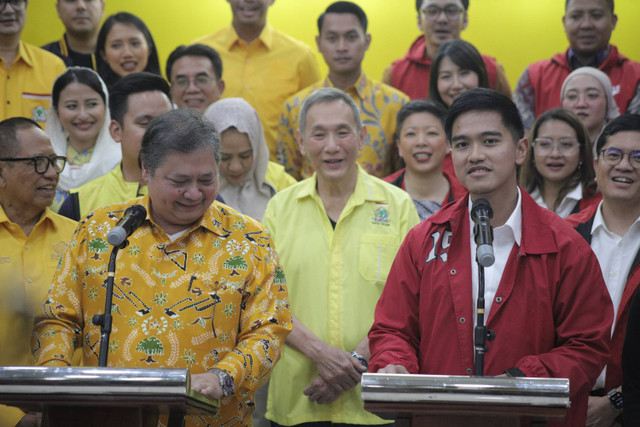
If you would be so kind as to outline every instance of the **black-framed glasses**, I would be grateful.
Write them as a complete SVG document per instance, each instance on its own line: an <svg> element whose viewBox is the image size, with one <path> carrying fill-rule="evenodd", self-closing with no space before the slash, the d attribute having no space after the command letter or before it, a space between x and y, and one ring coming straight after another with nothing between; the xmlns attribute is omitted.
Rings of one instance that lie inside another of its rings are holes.
<svg viewBox="0 0 640 427"><path fill-rule="evenodd" d="M12 8L16 11L20 11L25 9L26 5L26 0L0 0L0 12L4 11L5 8L7 4L11 4Z"/></svg>
<svg viewBox="0 0 640 427"><path fill-rule="evenodd" d="M618 165L622 160L625 155L627 155L629 163L634 169L640 169L640 150L635 150L628 152L624 152L618 148L612 147L600 150L603 159L608 165L613 166Z"/></svg>
<svg viewBox="0 0 640 427"><path fill-rule="evenodd" d="M35 172L39 174L45 174L49 167L49 164L58 174L63 171L67 161L67 158L63 156L56 156L52 157L42 156L34 156L36 157L16 158L0 158L0 161L5 161L9 162L16 161L31 161L34 166Z"/></svg>
<svg viewBox="0 0 640 427"><path fill-rule="evenodd" d="M426 18L430 21L434 21L444 12L445 16L449 21L453 21L459 18L464 9L461 8L455 5L448 5L443 8L433 5L434 6L429 6L422 10Z"/></svg>

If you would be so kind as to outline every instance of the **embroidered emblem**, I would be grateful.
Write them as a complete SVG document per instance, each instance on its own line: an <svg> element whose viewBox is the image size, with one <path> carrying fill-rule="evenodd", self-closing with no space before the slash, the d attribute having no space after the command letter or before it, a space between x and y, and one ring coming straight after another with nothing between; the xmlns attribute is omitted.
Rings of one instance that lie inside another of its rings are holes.
<svg viewBox="0 0 640 427"><path fill-rule="evenodd" d="M373 214L372 223L376 224L389 225L389 213L387 209L387 205L386 204L382 205L379 204L377 208L374 210Z"/></svg>
<svg viewBox="0 0 640 427"><path fill-rule="evenodd" d="M46 122L47 118L47 109L40 105L39 105L31 110L32 115L32 119L37 122Z"/></svg>

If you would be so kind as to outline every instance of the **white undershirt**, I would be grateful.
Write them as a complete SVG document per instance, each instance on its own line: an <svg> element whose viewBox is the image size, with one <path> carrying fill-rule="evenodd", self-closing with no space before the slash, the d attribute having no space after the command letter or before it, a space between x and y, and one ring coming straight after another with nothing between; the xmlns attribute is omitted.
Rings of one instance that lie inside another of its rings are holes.
<svg viewBox="0 0 640 427"><path fill-rule="evenodd" d="M519 187L517 205L504 225L494 229L493 234L494 238L493 245L495 260L494 264L490 267L485 267L485 325L489 316L490 310L508 259L515 243L520 247L522 228L522 219L521 196ZM471 253L472 279L472 293L474 312L473 311L474 329L477 322L476 309L478 290L478 265L475 259L477 246L474 240L473 228L474 224L470 215L472 204L471 198L469 200L470 242Z"/></svg>
<svg viewBox="0 0 640 427"><path fill-rule="evenodd" d="M554 212L560 216L561 218L565 218L570 215L575 207L580 201L582 198L582 186L579 182L578 185L568 192L563 199L556 210ZM531 194L531 196L538 204L543 207L551 210L546 204L543 199L542 194L537 187Z"/></svg>
<svg viewBox="0 0 640 427"><path fill-rule="evenodd" d="M614 309L614 321L611 331L613 333L615 322L631 265L640 247L640 217L633 223L624 236L620 236L610 231L607 227L601 212L602 206L602 201L596 212L591 231L592 236L591 247L599 262L602 272ZM605 383L606 366L596 381L594 389L603 388Z"/></svg>

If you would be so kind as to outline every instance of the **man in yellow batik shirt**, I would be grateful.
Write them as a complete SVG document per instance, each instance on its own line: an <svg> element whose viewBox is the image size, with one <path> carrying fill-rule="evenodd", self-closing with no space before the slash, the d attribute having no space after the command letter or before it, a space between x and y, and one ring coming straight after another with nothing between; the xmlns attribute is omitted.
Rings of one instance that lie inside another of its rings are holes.
<svg viewBox="0 0 640 427"><path fill-rule="evenodd" d="M36 122L26 118L18 117L0 121L0 249L0 362L0 366L19 366L32 365L36 362L31 355L29 341L36 313L40 313L56 267L71 239L77 223L52 212L48 207L52 203L59 176L65 164L65 158L56 156L49 139ZM14 426L25 414L16 408L0 406L0 426Z"/></svg>
<svg viewBox="0 0 640 427"><path fill-rule="evenodd" d="M193 42L212 46L220 55L224 64L223 75L225 86L223 97L242 97L257 110L264 127L266 141L269 148L271 161L276 161L276 136L279 115L283 104L288 97L319 80L320 76L315 54L309 46L271 27L267 22L267 11L275 0L263 0L252 2L241 0L227 0L231 7L233 17L231 26L222 29L213 34L198 39Z"/></svg>
<svg viewBox="0 0 640 427"><path fill-rule="evenodd" d="M302 101L315 90L322 87L335 87L348 93L359 107L361 120L367 129L367 134L363 148L358 158L358 162L369 173L379 177L385 176L393 171L385 170L385 159L392 144L396 126L396 117L398 112L409 99L405 94L387 85L368 78L362 70L362 61L371 41L371 35L367 33L367 17L364 11L354 3L342 1L331 4L318 19L319 34L316 38L317 45L329 68L329 74L324 80L317 82L297 93L286 101L280 117L277 140L278 162L285 166L286 171L297 179L308 178L313 172L311 162L301 154L294 134L298 126L298 117Z"/></svg>
<svg viewBox="0 0 640 427"><path fill-rule="evenodd" d="M389 423L364 410L358 384L362 372L366 372L369 355L367 334L373 322L375 308L394 258L406 234L420 219L408 193L366 173L355 161L364 142L366 129L360 121L357 106L347 94L334 88L322 88L307 97L301 109L299 136L300 145L314 166L315 172L313 176L276 194L268 203L263 222L272 235L280 256L289 286L295 328L287 338L282 359L276 367L270 382L266 417L279 425L294 425L315 422L362 425Z"/></svg>
<svg viewBox="0 0 640 427"><path fill-rule="evenodd" d="M154 118L145 132L140 153L143 177L148 183L148 195L129 202L144 206L148 213L146 220L129 238L129 245L119 252L114 284L113 327L109 343L108 366L163 368L189 368L192 389L222 402L220 412L215 417L188 417L186 426L248 424L253 408L253 392L266 380L279 357L283 342L292 327L285 281L271 238L258 222L214 201L217 192L220 137L211 124L200 114L189 109L178 109ZM98 365L100 328L91 322L92 315L104 312L105 288L110 247L105 239L127 207L126 203L97 209L83 219L57 271L41 317L35 325L32 346L38 365L67 366L74 346L82 346L84 366Z"/></svg>

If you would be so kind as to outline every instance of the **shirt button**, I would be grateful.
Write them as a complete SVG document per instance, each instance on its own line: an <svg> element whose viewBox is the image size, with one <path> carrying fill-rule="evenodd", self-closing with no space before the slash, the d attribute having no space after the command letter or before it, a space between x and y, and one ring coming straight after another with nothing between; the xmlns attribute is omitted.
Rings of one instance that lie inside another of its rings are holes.
<svg viewBox="0 0 640 427"><path fill-rule="evenodd" d="M467 374L471 374L472 373L472 369L471 368L467 368L466 371Z"/></svg>
<svg viewBox="0 0 640 427"><path fill-rule="evenodd" d="M27 243L27 245L25 245L25 249L28 249L26 250L30 249L30 247Z"/></svg>
<svg viewBox="0 0 640 427"><path fill-rule="evenodd" d="M456 270L455 269L451 269L450 272L450 274L456 274Z"/></svg>
<svg viewBox="0 0 640 427"><path fill-rule="evenodd" d="M464 323L466 322L466 318L462 317L460 319L460 323Z"/></svg>
<svg viewBox="0 0 640 427"><path fill-rule="evenodd" d="M33 284L33 279L29 278L28 280L27 278L27 283L31 284L32 282Z"/></svg>
<svg viewBox="0 0 640 427"><path fill-rule="evenodd" d="M502 301L502 297L496 297L495 301L498 303L501 303Z"/></svg>
<svg viewBox="0 0 640 427"><path fill-rule="evenodd" d="M249 89L251 87L249 85L245 85L245 89Z"/></svg>
<svg viewBox="0 0 640 427"><path fill-rule="evenodd" d="M246 61L248 64L251 60L247 58Z"/></svg>

